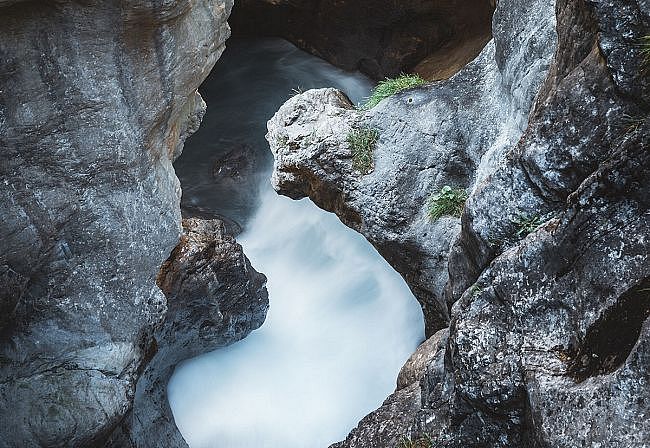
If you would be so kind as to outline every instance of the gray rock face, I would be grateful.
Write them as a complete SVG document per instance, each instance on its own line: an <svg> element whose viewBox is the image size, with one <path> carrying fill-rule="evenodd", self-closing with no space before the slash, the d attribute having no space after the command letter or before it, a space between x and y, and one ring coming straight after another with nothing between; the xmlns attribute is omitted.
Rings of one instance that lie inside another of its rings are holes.
<svg viewBox="0 0 650 448"><path fill-rule="evenodd" d="M394 446L402 436L415 441L428 434L435 447L576 447L592 446L645 447L650 439L650 384L649 325L650 239L648 86L638 42L650 30L650 6L647 1L590 2L558 0L554 12L550 1L499 2L493 24L494 39L481 56L452 79L390 97L368 113L355 112L342 93L332 90L310 91L287 102L269 124L269 137L276 159L273 183L279 191L292 197L310 196L319 206L336 212L345 223L363 233L406 279L425 309L429 333L451 322L443 356L425 345L404 371L419 371L419 391L401 387L379 410L369 416L336 448ZM466 187L470 193L461 221L445 217L431 224L424 215L426 196L446 184ZM374 127L382 135L374 153L374 173L364 176L353 170L346 135L354 127Z"/></svg>
<svg viewBox="0 0 650 448"><path fill-rule="evenodd" d="M158 278L158 284L168 300L168 310L163 325L155 333L156 353L148 364L138 383L132 411L109 445L117 447L131 446L136 447L164 446L169 447L183 447L187 446L177 429L167 400L166 387L177 363L181 361L233 343L242 339L264 322L269 303L265 276L255 271L234 238L226 234L225 227L221 221L211 220L185 219L183 223L184 232L180 242L162 268Z"/></svg>
<svg viewBox="0 0 650 448"><path fill-rule="evenodd" d="M0 310L0 446L88 446L102 443L130 408L139 371L152 352L151 339L154 327L162 322L167 304L155 281L158 270L180 238L179 185L171 165L185 138L196 127L204 107L196 90L221 53L229 31L226 20L233 1L143 1L91 2L0 2L0 201L3 217L0 226Z"/></svg>
<svg viewBox="0 0 650 448"><path fill-rule="evenodd" d="M555 48L555 18L548 0L528 0L525 4L501 1L495 14L495 38L472 63L451 79L399 94L384 101L367 113L358 112L342 94L331 89L308 91L289 100L270 121L268 139L276 159L272 183L278 191L293 198L308 196L319 206L337 213L344 223L362 233L406 280L423 307L429 335L449 324L448 307L443 295L448 276L446 268L450 244L459 232L459 219L446 216L432 223L426 214L427 197L447 185L470 188L477 177L485 176L489 166L496 164L502 154L518 140L524 129L533 101L543 81ZM352 128L377 128L381 137L375 151L374 173L364 176L352 169L350 145L345 141ZM514 21L512 10L529 12ZM532 37L528 31L534 27L538 34ZM509 45L514 39L522 45Z"/></svg>

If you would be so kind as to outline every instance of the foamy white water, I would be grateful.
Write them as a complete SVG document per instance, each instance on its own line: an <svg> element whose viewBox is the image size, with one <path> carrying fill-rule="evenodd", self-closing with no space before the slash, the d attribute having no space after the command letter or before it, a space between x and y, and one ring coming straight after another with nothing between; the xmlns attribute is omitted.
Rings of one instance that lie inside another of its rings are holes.
<svg viewBox="0 0 650 448"><path fill-rule="evenodd" d="M241 342L183 363L177 369L168 386L169 400L178 426L191 448L319 448L343 439L362 417L379 406L394 389L398 371L424 337L422 313L418 304L401 278L362 236L341 224L337 217L321 210L308 200L295 201L276 195L267 179L260 186L261 205L238 238L255 268L267 275L270 304L269 314L263 327ZM299 68L302 77L322 75L323 70L336 74L338 86L361 85L353 75L343 73L306 54ZM287 47L295 59L296 49Z"/></svg>

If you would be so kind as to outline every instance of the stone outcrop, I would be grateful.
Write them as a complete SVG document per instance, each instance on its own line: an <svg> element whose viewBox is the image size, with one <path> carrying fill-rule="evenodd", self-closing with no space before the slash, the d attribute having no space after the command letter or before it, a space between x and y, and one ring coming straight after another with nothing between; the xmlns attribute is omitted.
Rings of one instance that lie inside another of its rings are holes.
<svg viewBox="0 0 650 448"><path fill-rule="evenodd" d="M321 207L336 212L344 223L364 234L407 281L425 309L429 335L449 324L449 336L442 355L433 340L419 350L419 360L412 360L407 371L419 370L417 387L401 386L379 410L365 418L338 448L396 446L403 436L414 441L429 436L436 447L515 447L644 446L650 438L648 415L650 368L649 284L650 278L649 125L647 103L650 85L638 40L650 31L650 6L646 1L598 2L556 0L499 1L494 14L493 39L478 58L451 79L394 95L368 112L356 111L342 93L331 89L310 91L289 100L269 123L268 137L276 158L273 182L279 192L295 198L309 196ZM426 198L446 184L464 188L470 193L461 221L447 216L431 223L426 214ZM365 176L353 169L347 135L353 128L376 128L381 136L374 153L374 171Z"/></svg>
<svg viewBox="0 0 650 448"><path fill-rule="evenodd" d="M342 1L288 0L241 0L236 3L231 22L235 34L284 37L304 49L346 70L359 70L378 79L414 70L429 79L446 79L477 55L489 40L494 2L489 0L401 0L346 0Z"/></svg>
<svg viewBox="0 0 650 448"><path fill-rule="evenodd" d="M118 431L114 435L109 446L122 447L150 447L154 446L183 447L187 446L177 429L167 399L166 388L175 366L178 362L231 344L242 339L264 322L269 303L265 277L254 270L233 237L227 234L223 222L214 220L185 219L183 223L184 232L179 243L163 266L158 278L158 284L167 298L168 310L164 322L154 335L157 351L145 369L137 385L133 408Z"/></svg>
<svg viewBox="0 0 650 448"><path fill-rule="evenodd" d="M184 139L196 128L205 107L196 90L223 50L229 31L226 21L233 1L207 0L32 2L0 0L0 205L3 217L0 223L0 423L0 447L100 446L131 408L139 373L155 351L151 334L166 316L166 299L155 283L159 269L181 236L180 190L171 162L179 154Z"/></svg>
<svg viewBox="0 0 650 448"><path fill-rule="evenodd" d="M336 212L344 223L363 234L406 280L423 307L429 334L448 325L449 315L443 292L447 281L447 253L460 228L459 219L446 217L432 223L427 216L426 203L429 196L446 185L469 188L475 180L479 165L488 166L516 143L524 129L534 99L544 80L555 46L555 17L547 1L530 0L520 6L530 12L515 21L513 7L504 1L496 12L496 29L499 33L478 58L452 79L397 95L381 103L369 112L359 112L343 94L333 89L313 90L290 99L270 121L268 138L276 159L272 182L278 191L293 198L310 197L318 206ZM355 128L372 128L379 131L380 139L375 151L374 173L363 177L352 169L350 148L346 141L348 133ZM535 27L539 34L532 36L526 31ZM512 39L520 43L516 46L508 46Z"/></svg>

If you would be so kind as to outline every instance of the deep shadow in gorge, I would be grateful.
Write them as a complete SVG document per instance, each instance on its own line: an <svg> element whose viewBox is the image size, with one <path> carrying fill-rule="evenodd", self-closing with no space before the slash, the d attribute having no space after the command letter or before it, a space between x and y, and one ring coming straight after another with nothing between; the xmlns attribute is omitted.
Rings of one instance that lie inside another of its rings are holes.
<svg viewBox="0 0 650 448"><path fill-rule="evenodd" d="M241 232L260 203L260 185L269 182L273 159L265 138L266 124L283 102L299 92L314 88L335 86L346 91L354 102L362 102L372 87L371 81L359 74L346 73L317 58L311 57L282 39L232 38L228 40L226 52L213 71L199 89L208 106L208 110L199 129L186 143L183 153L173 164L183 190L181 206L183 217L214 218L225 220L233 234Z"/></svg>
<svg viewBox="0 0 650 448"><path fill-rule="evenodd" d="M613 372L621 367L638 341L645 321L650 315L650 279L646 278L640 283L623 294L613 306L605 311L602 316L587 329L584 339L574 353L564 353L565 356L569 356L567 370L567 374L580 383L588 378Z"/></svg>
<svg viewBox="0 0 650 448"><path fill-rule="evenodd" d="M276 36L285 38L311 53L347 70L359 70L376 79L395 76L402 72L415 72L430 80L447 79L475 58L491 37L491 29L494 0L445 0L441 1L421 0L396 1L392 0L353 0L337 1L291 0L239 0L235 5L230 21L234 35L249 36Z"/></svg>

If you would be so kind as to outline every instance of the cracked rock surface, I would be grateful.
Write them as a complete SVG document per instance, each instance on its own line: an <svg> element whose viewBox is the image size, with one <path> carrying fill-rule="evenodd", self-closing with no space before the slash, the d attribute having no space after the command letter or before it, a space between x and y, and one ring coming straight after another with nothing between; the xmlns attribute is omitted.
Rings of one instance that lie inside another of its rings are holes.
<svg viewBox="0 0 650 448"><path fill-rule="evenodd" d="M186 447L186 443L177 429L167 399L166 388L175 367L179 362L237 342L262 325L269 305L266 287L266 277L252 268L241 247L226 231L224 223L217 220L183 219L183 234L179 243L161 269L157 282L167 298L168 308L163 324L153 335L158 350L146 367L137 385L133 408L120 427L113 436L108 446L121 447L149 447L153 446Z"/></svg>
<svg viewBox="0 0 650 448"><path fill-rule="evenodd" d="M3 219L0 223L0 447L72 446L100 446L131 408L139 373L155 351L152 333L163 320L168 306L155 280L160 267L177 243L181 232L180 188L171 164L186 137L195 130L206 107L196 91L222 52L229 30L226 22L233 1L201 0L45 2L0 1L0 197Z"/></svg>
<svg viewBox="0 0 650 448"><path fill-rule="evenodd" d="M274 187L292 198L308 196L323 208L336 212L343 222L365 235L408 283L425 310L429 339L405 368L420 387L401 385L379 410L367 416L338 448L395 446L405 437L413 441L429 435L435 447L572 447L595 446L644 447L650 439L650 388L649 320L650 242L648 84L637 42L650 30L650 4L646 1L601 2L532 0L524 2L498 1L493 24L493 40L476 59L451 79L396 94L368 112L356 111L342 93L332 89L309 91L288 101L269 123L268 138L275 156ZM426 215L426 198L446 185L465 188L469 194L461 220L446 216L432 223ZM347 133L358 128L378 129L381 138L374 151L374 171L365 176L353 169ZM436 331L447 326L448 336L441 351Z"/></svg>

